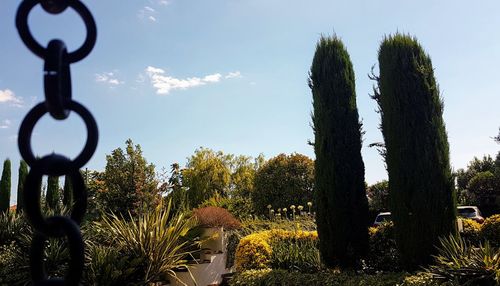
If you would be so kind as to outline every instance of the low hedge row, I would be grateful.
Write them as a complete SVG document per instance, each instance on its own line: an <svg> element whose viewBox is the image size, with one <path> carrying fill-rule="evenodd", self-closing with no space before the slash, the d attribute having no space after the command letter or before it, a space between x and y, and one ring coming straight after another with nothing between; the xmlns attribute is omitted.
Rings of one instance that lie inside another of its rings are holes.
<svg viewBox="0 0 500 286"><path fill-rule="evenodd" d="M292 272L280 269L261 269L259 270L249 270L242 272L236 274L230 282L231 286L241 285L248 286L301 286L305 285L312 286L358 286L362 285L367 286L393 286L397 285L402 286L454 286L456 285L448 282L444 283L440 283L431 279L430 276L424 274L412 275L402 272L371 275L345 272L340 273L337 271L322 271L315 273L310 273Z"/></svg>

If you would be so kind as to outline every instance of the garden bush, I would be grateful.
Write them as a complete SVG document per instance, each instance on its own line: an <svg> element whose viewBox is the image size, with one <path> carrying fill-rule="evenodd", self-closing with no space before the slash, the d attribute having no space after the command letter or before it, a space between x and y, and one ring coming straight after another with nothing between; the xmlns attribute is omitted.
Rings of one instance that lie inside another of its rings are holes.
<svg viewBox="0 0 500 286"><path fill-rule="evenodd" d="M435 256L435 264L428 267L426 271L435 278L443 281L455 283L459 285L500 285L500 252L498 248L492 247L488 242L475 248L461 238L450 235L449 237L440 239L441 246L438 249L439 253Z"/></svg>
<svg viewBox="0 0 500 286"><path fill-rule="evenodd" d="M320 269L317 245L317 233L306 231L289 231L278 229L272 230L264 231L251 234L241 239L236 251L236 269L239 271L251 269L262 269L270 267L291 269L302 269L306 271L313 269Z"/></svg>
<svg viewBox="0 0 500 286"><path fill-rule="evenodd" d="M460 234L463 239L467 242L473 245L478 245L481 241L481 237L480 233L481 229L481 224L471 219L462 219L463 229L463 230Z"/></svg>
<svg viewBox="0 0 500 286"><path fill-rule="evenodd" d="M242 220L241 224L241 228L227 232L227 242L226 251L227 255L226 262L226 268L232 268L234 265L236 250L241 239L246 236L256 232L274 229L282 229L291 231L295 231L299 230L304 231L312 231L316 230L316 225L313 218L306 216L297 216L295 220L278 219L274 220L263 219L257 218Z"/></svg>
<svg viewBox="0 0 500 286"><path fill-rule="evenodd" d="M203 227L222 227L227 230L236 229L241 227L241 223L227 210L223 208L219 207L211 206L200 208L193 210L193 217L195 217L199 225Z"/></svg>
<svg viewBox="0 0 500 286"><path fill-rule="evenodd" d="M488 240L491 245L496 247L500 247L500 214L497 214L486 218L481 227L481 237L486 240Z"/></svg>
<svg viewBox="0 0 500 286"><path fill-rule="evenodd" d="M407 279L409 274L402 272L378 274L374 275L361 274L352 272L341 272L330 270L307 274L295 271L290 271L278 269L262 269L260 270L249 270L236 274L230 282L231 286L241 285L248 286L305 286L322 286L326 285L331 286L393 286L397 285L406 286L415 286L454 285L452 284L441 284L427 277L421 279L419 275L417 278Z"/></svg>
<svg viewBox="0 0 500 286"><path fill-rule="evenodd" d="M370 249L366 262L368 267L367 271L396 271L400 270L399 256L394 235L394 226L392 222L386 222L377 227L372 227L369 229L370 239L369 245Z"/></svg>

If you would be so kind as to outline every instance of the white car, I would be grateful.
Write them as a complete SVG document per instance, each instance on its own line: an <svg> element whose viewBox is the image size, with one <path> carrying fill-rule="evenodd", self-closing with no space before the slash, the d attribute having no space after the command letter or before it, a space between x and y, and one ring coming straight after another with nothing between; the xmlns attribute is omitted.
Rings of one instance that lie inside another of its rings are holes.
<svg viewBox="0 0 500 286"><path fill-rule="evenodd" d="M477 206L458 206L457 208L458 216L474 220L479 223L483 223L484 222L484 218L482 216L480 211Z"/></svg>
<svg viewBox="0 0 500 286"><path fill-rule="evenodd" d="M391 217L391 213L389 212L382 212L378 214L373 225L373 227L377 227L378 226L384 222L388 222L392 221Z"/></svg>

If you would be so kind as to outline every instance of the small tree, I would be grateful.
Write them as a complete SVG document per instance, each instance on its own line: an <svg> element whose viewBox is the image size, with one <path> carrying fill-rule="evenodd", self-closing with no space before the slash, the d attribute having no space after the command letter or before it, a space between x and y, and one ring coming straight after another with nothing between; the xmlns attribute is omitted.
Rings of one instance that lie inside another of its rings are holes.
<svg viewBox="0 0 500 286"><path fill-rule="evenodd" d="M381 116L381 129L384 137L386 149L386 163L389 177L390 203L397 244L404 264L409 270L432 262L432 254L436 252L435 245L439 244L438 237L445 237L455 232L456 204L449 158L449 148L443 118L443 106L430 59L416 39L406 35L398 34L384 38L379 51L379 62L380 74L378 80L378 86L374 98L378 103Z"/></svg>
<svg viewBox="0 0 500 286"><path fill-rule="evenodd" d="M254 190L250 193L257 214L266 215L268 211L267 207L270 203L274 208L282 208L287 207L293 204L305 204L313 199L314 185L314 162L308 157L304 155L295 153L290 155L280 154L264 163L255 176Z"/></svg>
<svg viewBox="0 0 500 286"><path fill-rule="evenodd" d="M18 178L17 199L17 205L16 212L21 212L24 208L24 186L28 172L28 167L27 163L23 160L20 160L19 173Z"/></svg>
<svg viewBox="0 0 500 286"><path fill-rule="evenodd" d="M7 159L4 161L2 174L0 182L0 212L6 212L8 211L10 207L11 185L11 163L10 159Z"/></svg>
<svg viewBox="0 0 500 286"><path fill-rule="evenodd" d="M46 199L47 207L53 210L55 210L59 209L60 203L60 199L61 195L60 194L59 181L59 177L55 176L48 176L47 186Z"/></svg>
<svg viewBox="0 0 500 286"><path fill-rule="evenodd" d="M312 91L314 112L312 116L315 136L314 148L316 156L315 167L315 176L317 220L320 251L323 261L329 266L339 265L345 267L357 266L358 259L368 251L368 234L367 230L368 206L365 189L364 176L364 165L361 155L361 126L356 105L355 82L355 76L348 52L339 38L334 37L322 37L317 44L316 50L311 68L309 85Z"/></svg>
<svg viewBox="0 0 500 286"><path fill-rule="evenodd" d="M375 211L385 211L389 210L389 184L387 180L384 180L371 185L367 188L367 195L369 203L370 210Z"/></svg>

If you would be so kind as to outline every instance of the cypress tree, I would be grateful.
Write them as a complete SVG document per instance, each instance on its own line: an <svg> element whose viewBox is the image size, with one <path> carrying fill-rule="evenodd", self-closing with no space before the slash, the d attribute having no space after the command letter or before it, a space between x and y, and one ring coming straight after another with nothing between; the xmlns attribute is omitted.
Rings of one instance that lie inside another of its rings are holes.
<svg viewBox="0 0 500 286"><path fill-rule="evenodd" d="M395 227L396 241L406 269L413 269L432 262L431 254L435 253L435 245L439 244L438 237L455 233L456 202L449 160L449 149L445 127L442 116L443 105L433 71L431 60L414 37L398 34L386 37L382 42L378 55L380 72L378 86L374 96L378 103L381 116L381 129L384 137L386 149L386 164L389 178L390 206Z"/></svg>
<svg viewBox="0 0 500 286"><path fill-rule="evenodd" d="M312 118L315 137L314 148L316 156L315 165L315 187L317 212L316 216L321 256L325 264L329 266L353 267L366 252L368 247L368 234L367 227L368 207L364 179L364 165L361 155L361 126L356 105L355 82L355 76L349 55L340 39L335 36L331 37L322 37L317 44L310 72L309 85L312 91L313 99L313 114Z"/></svg>
<svg viewBox="0 0 500 286"><path fill-rule="evenodd" d="M26 178L28 174L28 167L27 163L23 160L21 160L20 163L18 175L18 179L17 198L17 205L16 212L19 212L18 213L22 211L24 207L24 186Z"/></svg>
<svg viewBox="0 0 500 286"><path fill-rule="evenodd" d="M8 211L10 207L11 185L11 163L10 159L7 159L4 161L2 174L0 182L0 212L6 212Z"/></svg>
<svg viewBox="0 0 500 286"><path fill-rule="evenodd" d="M68 208L70 208L72 204L72 197L73 191L71 182L69 176L66 176L65 179L63 190L63 205Z"/></svg>
<svg viewBox="0 0 500 286"><path fill-rule="evenodd" d="M49 176L47 186L46 201L48 208L55 210L57 210L59 206L60 195L59 188L59 177L55 176Z"/></svg>

